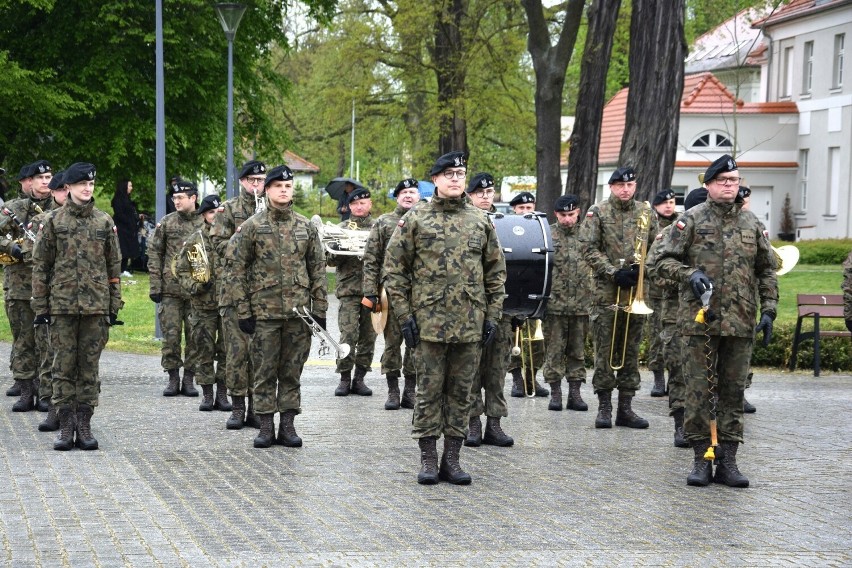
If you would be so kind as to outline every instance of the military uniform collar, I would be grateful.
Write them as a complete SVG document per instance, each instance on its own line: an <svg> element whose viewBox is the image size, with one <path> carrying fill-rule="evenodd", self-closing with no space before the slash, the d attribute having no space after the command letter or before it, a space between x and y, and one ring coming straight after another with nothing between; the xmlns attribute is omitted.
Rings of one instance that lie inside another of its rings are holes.
<svg viewBox="0 0 852 568"><path fill-rule="evenodd" d="M362 217L357 217L353 215L350 215L349 222L352 223L354 222L358 228L363 228L369 225L372 219L371 214L367 214L366 216Z"/></svg>
<svg viewBox="0 0 852 568"><path fill-rule="evenodd" d="M636 202L634 198L624 201L618 198L615 194L611 194L609 198L610 202L615 210L628 211L634 209L636 205Z"/></svg>
<svg viewBox="0 0 852 568"><path fill-rule="evenodd" d="M37 199L33 197L30 197L31 206L39 206L44 212L50 208L50 203L52 200L52 195L48 195L48 196L42 199Z"/></svg>
<svg viewBox="0 0 852 568"><path fill-rule="evenodd" d="M732 202L719 202L708 198L707 202L717 213L721 215L738 214L742 207L742 203Z"/></svg>
<svg viewBox="0 0 852 568"><path fill-rule="evenodd" d="M85 217L90 215L94 207L94 199L90 199L86 204L79 205L69 196L65 204L65 208L69 211L70 214L76 217Z"/></svg>
<svg viewBox="0 0 852 568"><path fill-rule="evenodd" d="M394 211L394 213L401 216L410 211L410 209L406 209L400 205L397 205Z"/></svg>
<svg viewBox="0 0 852 568"><path fill-rule="evenodd" d="M189 212L177 212L181 219L186 221L188 220L190 221L197 217L197 209L196 209Z"/></svg>
<svg viewBox="0 0 852 568"><path fill-rule="evenodd" d="M567 235L574 233L578 226L578 224L576 224L570 227L566 227L562 225L557 222L556 225L558 230Z"/></svg>
<svg viewBox="0 0 852 568"><path fill-rule="evenodd" d="M463 209L466 205L466 198L463 194L462 196L453 198L448 198L435 196L432 198L432 202L437 209L447 211L451 211Z"/></svg>
<svg viewBox="0 0 852 568"><path fill-rule="evenodd" d="M255 202L255 195L249 193L246 189L241 186L240 191L239 199L245 202L245 203L249 203L254 204ZM264 196L258 196L257 199L260 199Z"/></svg>
<svg viewBox="0 0 852 568"><path fill-rule="evenodd" d="M279 209L271 206L271 205L267 208L268 218L272 221L277 222L290 219L292 216L292 202Z"/></svg>

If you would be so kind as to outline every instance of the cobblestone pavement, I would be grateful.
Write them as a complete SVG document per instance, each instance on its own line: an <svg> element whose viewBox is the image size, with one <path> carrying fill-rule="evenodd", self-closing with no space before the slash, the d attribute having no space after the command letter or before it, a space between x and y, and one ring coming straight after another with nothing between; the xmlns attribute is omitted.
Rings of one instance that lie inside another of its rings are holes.
<svg viewBox="0 0 852 568"><path fill-rule="evenodd" d="M53 452L53 434L36 431L43 413L11 413L12 398L0 398L0 565L20 566L503 565L851 565L852 503L852 378L848 376L758 372L747 397L759 410L746 419L746 444L739 452L740 469L752 480L750 489L690 488L685 483L692 451L674 448L666 402L649 397L649 372L633 407L650 421L650 430L594 429L595 403L589 412L547 411L547 399L509 399L510 417L502 423L516 441L514 448L463 448L462 463L475 480L470 487L416 485L419 458L416 444L410 437L411 411L384 411L386 385L375 369L366 378L374 397L333 397L337 381L331 361L311 360L303 377L303 413L295 420L304 448L256 450L251 445L257 430L226 431L226 412L197 412L199 399L161 397L165 379L156 357L105 352L101 362L102 403L92 420L100 451ZM0 360L8 361L9 345L0 345ZM3 391L11 382L6 369L0 375ZM590 385L582 393L592 400Z"/></svg>

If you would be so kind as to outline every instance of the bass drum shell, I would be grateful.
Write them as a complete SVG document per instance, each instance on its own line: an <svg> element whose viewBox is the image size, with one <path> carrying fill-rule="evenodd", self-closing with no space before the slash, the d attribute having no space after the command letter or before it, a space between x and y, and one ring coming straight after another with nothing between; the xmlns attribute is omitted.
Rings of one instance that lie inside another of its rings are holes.
<svg viewBox="0 0 852 568"><path fill-rule="evenodd" d="M551 289L553 250L550 228L545 213L536 212L524 215L507 215L497 214L491 216L506 260L507 276L505 285L506 295L503 305L504 314L529 318L542 318Z"/></svg>

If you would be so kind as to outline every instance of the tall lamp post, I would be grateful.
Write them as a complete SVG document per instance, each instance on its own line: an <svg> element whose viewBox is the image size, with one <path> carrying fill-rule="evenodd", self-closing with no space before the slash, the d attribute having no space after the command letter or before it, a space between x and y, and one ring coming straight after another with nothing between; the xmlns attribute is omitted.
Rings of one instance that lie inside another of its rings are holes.
<svg viewBox="0 0 852 568"><path fill-rule="evenodd" d="M246 9L245 5L237 3L216 3L215 8L228 42L228 73L227 96L227 147L226 170L226 194L229 199L236 195L233 176L234 169L233 158L233 42L241 19Z"/></svg>

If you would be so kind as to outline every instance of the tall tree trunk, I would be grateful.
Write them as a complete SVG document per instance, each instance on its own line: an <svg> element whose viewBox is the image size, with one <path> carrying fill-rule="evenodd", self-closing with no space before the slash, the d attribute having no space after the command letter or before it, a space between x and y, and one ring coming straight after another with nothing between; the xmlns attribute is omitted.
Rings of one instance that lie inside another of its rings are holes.
<svg viewBox="0 0 852 568"><path fill-rule="evenodd" d="M575 114L575 121L570 140L565 188L565 192L579 196L581 211L585 211L594 201L597 184L598 160L603 109L605 102L606 82L617 19L622 0L595 0L588 11L588 28L581 69L579 91Z"/></svg>
<svg viewBox="0 0 852 568"><path fill-rule="evenodd" d="M547 212L553 218L552 206L555 200L562 192L560 168L562 96L567 67L573 50L583 11L584 0L569 0L556 46L551 44L548 26L541 0L521 0L526 13L529 29L527 46L532 59L536 77L535 98L536 124L536 168L537 186L536 197L538 210Z"/></svg>
<svg viewBox="0 0 852 568"><path fill-rule="evenodd" d="M636 199L649 200L659 191L670 187L676 155L679 123L679 109L683 91L684 59L687 47L684 36L684 1L634 0L630 34L630 55L629 59L630 81L625 129L620 152L620 164L633 166L637 175Z"/></svg>
<svg viewBox="0 0 852 568"><path fill-rule="evenodd" d="M438 107L440 114L439 156L451 151L468 151L466 131L466 120L463 108L465 76L464 48L461 27L462 18L467 12L468 0L444 0L436 9L436 17L434 31L435 44L432 52L436 71L438 92Z"/></svg>

